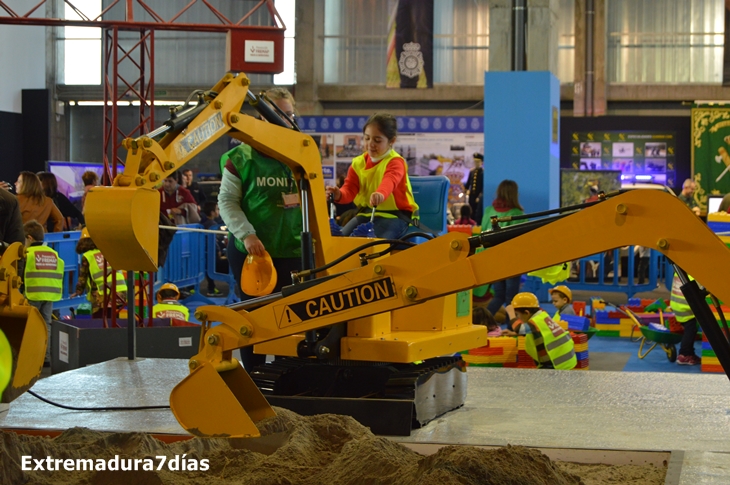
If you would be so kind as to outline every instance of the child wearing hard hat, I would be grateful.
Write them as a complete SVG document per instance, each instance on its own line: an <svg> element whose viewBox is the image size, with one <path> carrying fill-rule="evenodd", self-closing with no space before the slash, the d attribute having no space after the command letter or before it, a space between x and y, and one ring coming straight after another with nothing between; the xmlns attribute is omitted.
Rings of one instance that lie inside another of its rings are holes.
<svg viewBox="0 0 730 485"><path fill-rule="evenodd" d="M69 298L77 297L87 292L87 298L92 304L94 315L102 308L104 298L110 296L112 283L112 274L116 272L116 293L119 300L115 306L110 300L107 306L120 308L126 300L127 287L124 273L120 271L115 271L107 264L103 255L92 239L87 228L84 228L75 249L78 254L82 255L75 292Z"/></svg>
<svg viewBox="0 0 730 485"><path fill-rule="evenodd" d="M537 298L534 294L527 292L520 292L513 298L512 303L518 321L514 327L517 332L520 325L526 325L530 331L525 337L525 350L536 362L539 368L567 370L572 369L576 366L577 360L574 349L574 345L569 333L556 324L548 314L540 308Z"/></svg>
<svg viewBox="0 0 730 485"><path fill-rule="evenodd" d="M558 321L561 315L570 315L574 316L576 315L572 305L572 292L566 285L559 285L549 290L552 302L556 309L556 312L552 319Z"/></svg>
<svg viewBox="0 0 730 485"><path fill-rule="evenodd" d="M172 318L187 321L189 320L189 309L180 303L179 304L180 293L178 288L175 284L167 283L161 286L157 293L157 299L158 303L153 306L153 314L154 318Z"/></svg>

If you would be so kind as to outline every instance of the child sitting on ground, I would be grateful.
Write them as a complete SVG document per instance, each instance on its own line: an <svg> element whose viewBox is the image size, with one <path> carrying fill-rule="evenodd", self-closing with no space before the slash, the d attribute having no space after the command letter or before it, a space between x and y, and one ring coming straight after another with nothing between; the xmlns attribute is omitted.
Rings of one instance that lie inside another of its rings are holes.
<svg viewBox="0 0 730 485"><path fill-rule="evenodd" d="M490 312L482 307L474 307L472 313L472 323L475 325L483 325L487 327L488 331L488 337L497 337L502 335L502 330Z"/></svg>

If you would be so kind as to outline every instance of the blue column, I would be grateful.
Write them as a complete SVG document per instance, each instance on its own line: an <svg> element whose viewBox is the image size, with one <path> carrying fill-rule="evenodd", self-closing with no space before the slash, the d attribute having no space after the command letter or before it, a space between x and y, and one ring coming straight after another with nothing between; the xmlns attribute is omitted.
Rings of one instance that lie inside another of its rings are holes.
<svg viewBox="0 0 730 485"><path fill-rule="evenodd" d="M559 207L559 127L560 87L559 80L549 72L522 71L518 72L485 72L484 129L484 206L490 205L499 184L504 178L516 181L519 187L520 201L526 212L542 211Z"/></svg>

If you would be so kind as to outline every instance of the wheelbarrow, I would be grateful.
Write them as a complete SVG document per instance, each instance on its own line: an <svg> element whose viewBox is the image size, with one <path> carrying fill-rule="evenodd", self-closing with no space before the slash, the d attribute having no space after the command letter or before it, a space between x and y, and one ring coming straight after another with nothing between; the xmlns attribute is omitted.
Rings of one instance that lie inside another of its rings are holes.
<svg viewBox="0 0 730 485"><path fill-rule="evenodd" d="M640 318L632 311L622 306L619 310L633 320L634 324L631 334L632 341L641 341L637 355L641 360L645 357L659 344L667 355L668 360L673 363L677 358L677 352L676 345L680 343L682 339L682 334L654 329L651 326L641 323ZM665 327L663 313L659 308L660 326ZM637 328L640 330L642 336L634 338L634 333ZM648 349L644 352L644 346L651 343Z"/></svg>

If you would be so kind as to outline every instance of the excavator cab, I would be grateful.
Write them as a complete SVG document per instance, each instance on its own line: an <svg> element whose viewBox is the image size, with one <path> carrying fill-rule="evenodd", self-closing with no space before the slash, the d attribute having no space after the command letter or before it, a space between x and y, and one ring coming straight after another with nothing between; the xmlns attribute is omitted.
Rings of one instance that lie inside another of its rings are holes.
<svg viewBox="0 0 730 485"><path fill-rule="evenodd" d="M2 335L0 341L0 377L9 381L3 392L1 388L2 396L0 402L5 403L11 402L31 387L38 379L42 371L48 336L46 324L38 309L30 305L20 292L22 280L18 271L18 263L25 258L25 251L22 243L14 243L5 247L0 260L0 331Z"/></svg>

